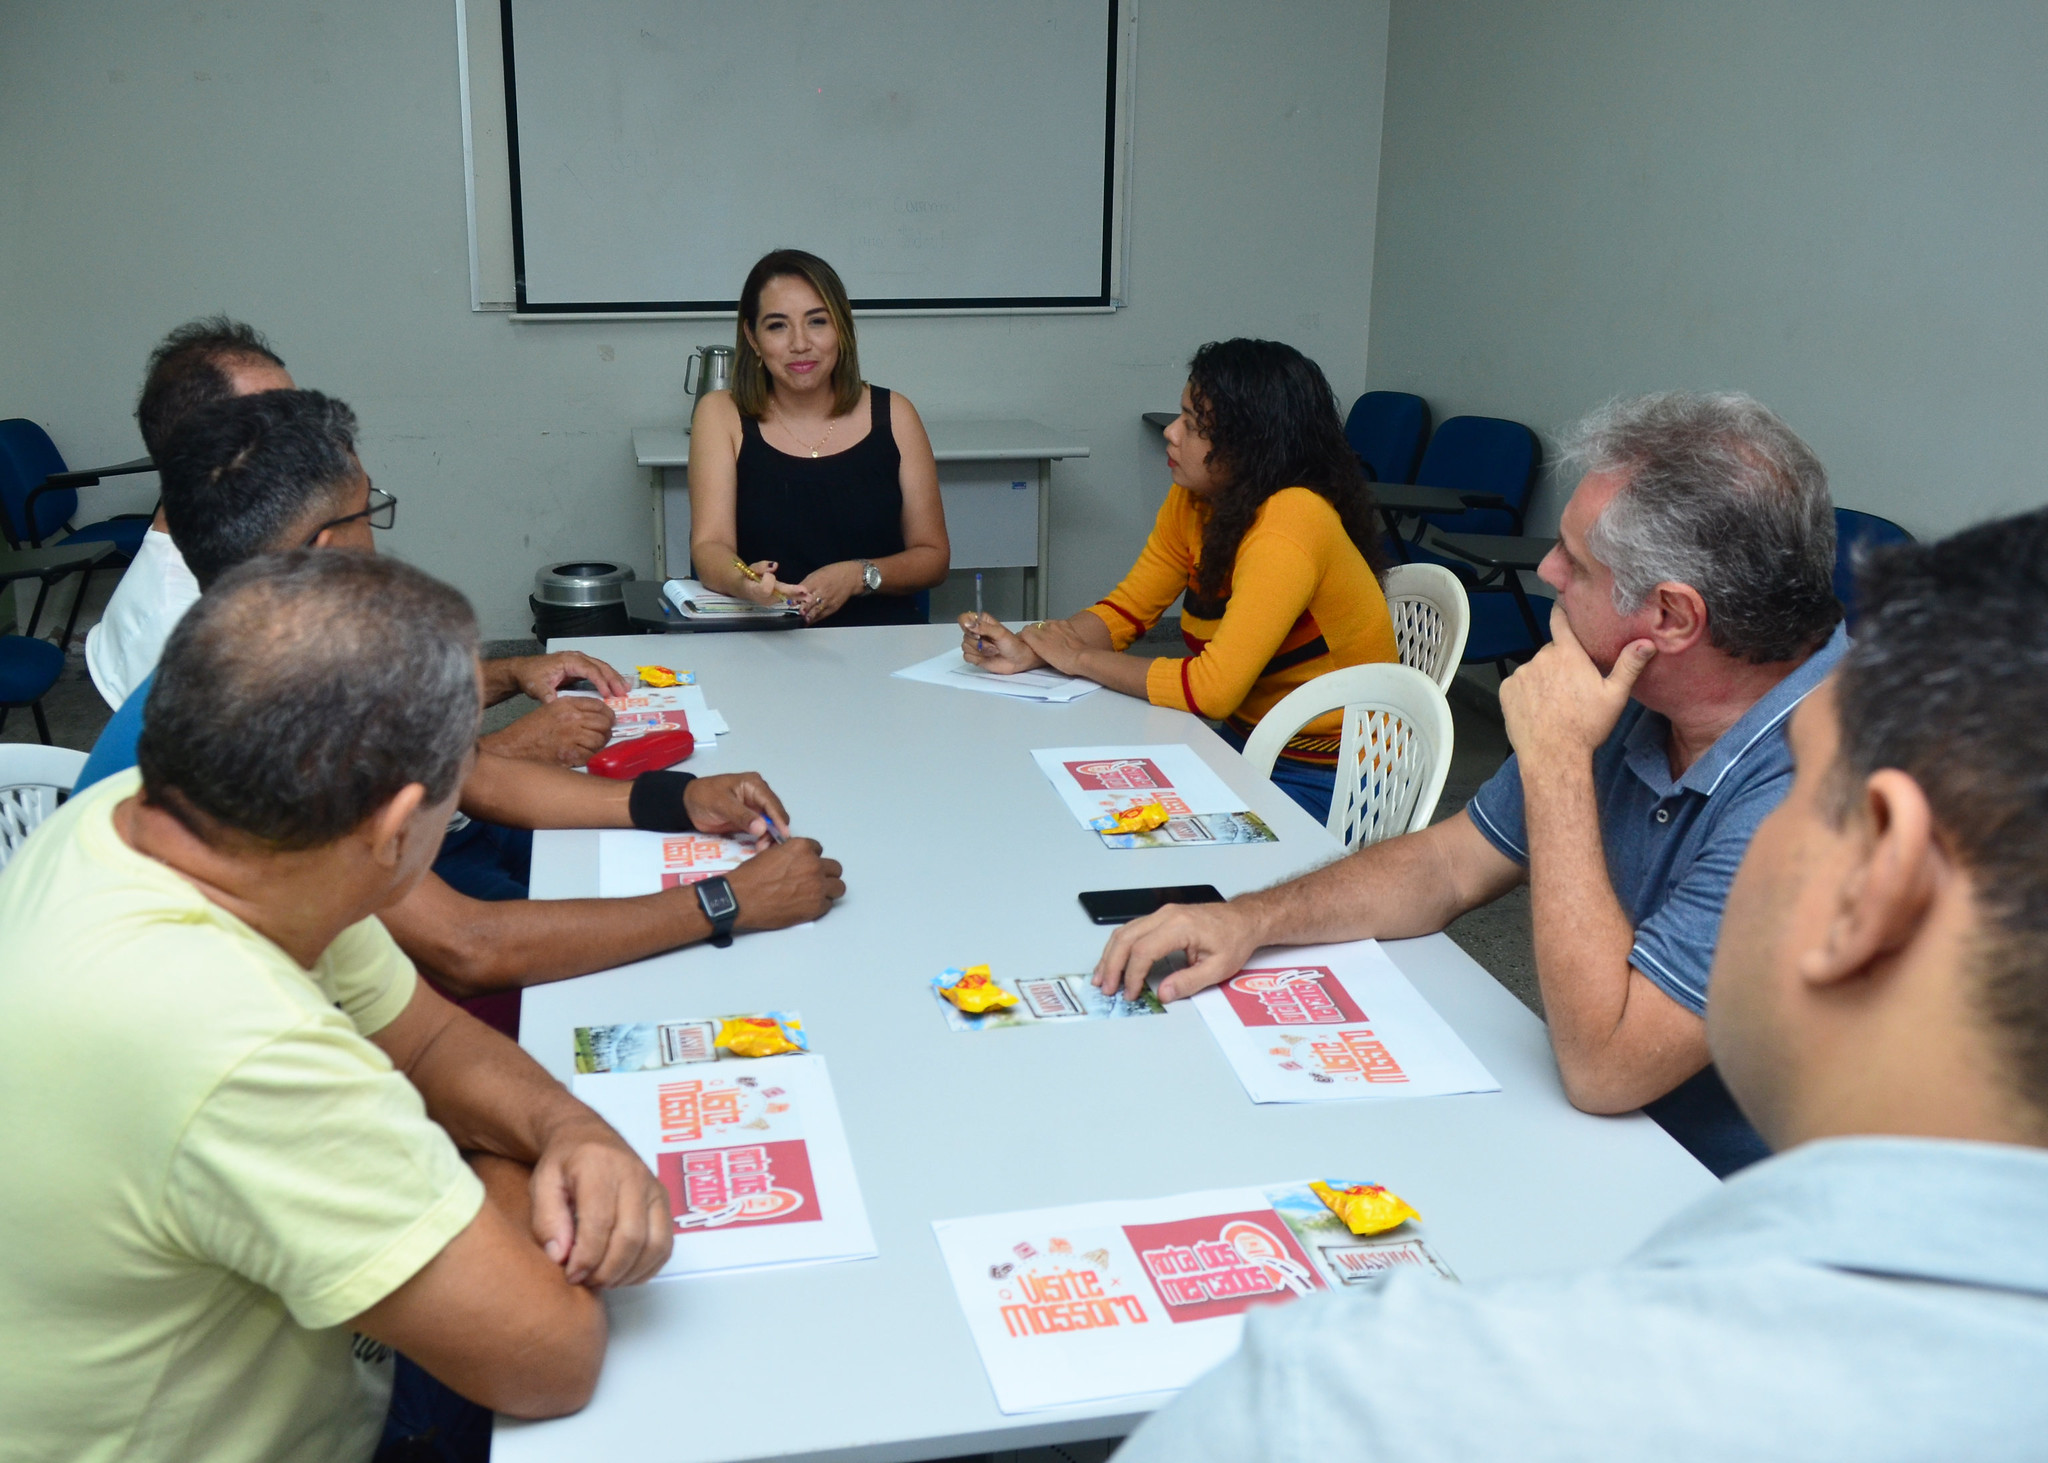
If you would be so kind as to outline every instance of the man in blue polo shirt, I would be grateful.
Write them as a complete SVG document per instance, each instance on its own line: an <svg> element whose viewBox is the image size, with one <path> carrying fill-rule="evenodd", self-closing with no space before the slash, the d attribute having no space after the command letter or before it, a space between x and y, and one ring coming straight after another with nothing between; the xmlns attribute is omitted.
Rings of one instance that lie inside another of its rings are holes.
<svg viewBox="0 0 2048 1463"><path fill-rule="evenodd" d="M1500 704L1515 754L1460 814L1423 831L1369 847L1298 880L1218 906L1172 907L1120 929L1103 953L1096 980L1135 988L1158 958L1184 951L1189 966L1160 985L1163 998L1178 999L1228 977L1263 945L1425 935L1529 880L1538 978L1565 1091L1580 1109L1610 1114L1645 1108L1706 1165L1723 1176L1767 1153L1710 1066L1703 1014L1726 890L1759 822L1786 794L1792 770L1783 730L1790 711L1827 675L1847 647L1831 585L1835 534L1825 472L1813 452L1774 415L1747 396L1671 393L1614 403L1582 422L1566 446L1585 473L1561 519L1559 543L1538 572L1558 593L1552 643L1504 684Z"/></svg>

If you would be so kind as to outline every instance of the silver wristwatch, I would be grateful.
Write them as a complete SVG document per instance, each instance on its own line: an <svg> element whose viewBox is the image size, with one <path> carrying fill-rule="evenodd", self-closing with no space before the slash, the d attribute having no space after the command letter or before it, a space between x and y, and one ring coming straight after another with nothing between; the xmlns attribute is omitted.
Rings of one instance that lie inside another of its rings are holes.
<svg viewBox="0 0 2048 1463"><path fill-rule="evenodd" d="M871 594L878 591L882 585L882 575L877 565L870 561L862 560L862 570L863 594Z"/></svg>

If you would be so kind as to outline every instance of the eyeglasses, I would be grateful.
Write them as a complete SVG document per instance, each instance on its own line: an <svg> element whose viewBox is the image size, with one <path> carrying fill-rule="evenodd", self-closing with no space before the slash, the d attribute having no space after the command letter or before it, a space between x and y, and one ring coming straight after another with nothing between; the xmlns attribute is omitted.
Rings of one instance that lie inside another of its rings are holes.
<svg viewBox="0 0 2048 1463"><path fill-rule="evenodd" d="M364 510L323 523L307 539L304 547L312 547L323 532L329 529L365 518L373 529L386 530L394 527L397 502L395 496L376 488L371 484L368 491L368 505Z"/></svg>

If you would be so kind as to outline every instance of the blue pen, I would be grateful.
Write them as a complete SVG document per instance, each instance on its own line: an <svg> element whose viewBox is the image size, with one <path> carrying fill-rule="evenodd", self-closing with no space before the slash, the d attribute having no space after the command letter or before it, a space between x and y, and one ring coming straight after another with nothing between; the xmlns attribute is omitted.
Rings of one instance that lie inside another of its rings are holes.
<svg viewBox="0 0 2048 1463"><path fill-rule="evenodd" d="M983 615L983 575L978 570L975 574L975 602L977 630L976 635L977 649L985 653L987 644L979 631L979 625Z"/></svg>

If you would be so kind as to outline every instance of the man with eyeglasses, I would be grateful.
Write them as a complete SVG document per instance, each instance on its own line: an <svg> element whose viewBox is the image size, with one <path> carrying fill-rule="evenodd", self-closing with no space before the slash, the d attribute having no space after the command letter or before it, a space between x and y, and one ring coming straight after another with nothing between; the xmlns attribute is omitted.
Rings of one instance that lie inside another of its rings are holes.
<svg viewBox="0 0 2048 1463"><path fill-rule="evenodd" d="M840 868L810 839L789 838L726 876L738 913L716 927L692 888L638 898L528 901L523 890L479 899L450 886L441 861L416 890L380 916L403 950L448 993L465 1001L620 965L731 932L781 928L820 917L844 891ZM354 451L355 416L344 403L312 391L270 391L201 407L172 433L159 461L169 531L203 590L234 566L261 555L304 547L375 553L372 531L394 522L396 498L373 487ZM627 784L484 750L462 785L455 842L469 819L513 829L638 827L651 830L765 834L771 821L786 829L788 814L758 773L693 777L675 772L647 774ZM133 765L150 683L145 681L108 724L77 784L79 790ZM507 1030L511 1015L499 1005L475 1012Z"/></svg>
<svg viewBox="0 0 2048 1463"><path fill-rule="evenodd" d="M283 361L262 334L246 324L218 315L190 321L172 330L151 354L135 413L148 455L160 461L173 430L195 410L230 398L297 387ZM122 577L102 617L87 633L85 654L90 677L109 705L118 709L153 668L173 627L199 595L199 588L170 537L161 506L141 549ZM613 668L579 653L495 658L484 662L486 705L523 693L542 705L481 740L484 750L578 767L606 744L613 723L610 709L594 698L558 696L561 685L585 677L611 696L628 688ZM388 512L376 526L391 526Z"/></svg>

